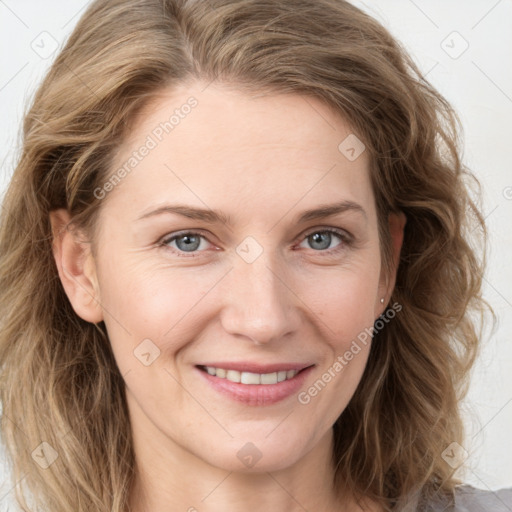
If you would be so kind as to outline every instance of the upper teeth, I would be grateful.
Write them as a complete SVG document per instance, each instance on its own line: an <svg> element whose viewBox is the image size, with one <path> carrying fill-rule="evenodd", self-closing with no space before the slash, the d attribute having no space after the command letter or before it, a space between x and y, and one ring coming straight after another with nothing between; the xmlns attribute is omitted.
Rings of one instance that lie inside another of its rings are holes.
<svg viewBox="0 0 512 512"><path fill-rule="evenodd" d="M281 371L265 374L260 374L248 372L241 372L234 370L228 370L207 366L206 371L211 375L229 380L236 383L249 384L275 384L294 377L299 372L296 370Z"/></svg>

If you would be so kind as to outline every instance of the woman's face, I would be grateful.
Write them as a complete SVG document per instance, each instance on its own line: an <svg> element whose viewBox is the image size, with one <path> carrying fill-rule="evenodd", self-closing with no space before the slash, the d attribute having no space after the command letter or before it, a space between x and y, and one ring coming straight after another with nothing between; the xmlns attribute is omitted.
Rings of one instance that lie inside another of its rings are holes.
<svg viewBox="0 0 512 512"><path fill-rule="evenodd" d="M158 454L164 452L192 455L218 468L241 471L270 471L291 466L331 434L331 426L346 407L361 378L371 343L354 343L385 309L379 298L388 299L390 291L381 272L377 217L370 180L368 155L347 124L320 101L297 95L250 96L215 85L198 84L164 93L141 115L111 168L117 177L96 193L102 199L95 265L97 297L119 369L125 381L135 442ZM303 370L294 377L292 370Z"/></svg>

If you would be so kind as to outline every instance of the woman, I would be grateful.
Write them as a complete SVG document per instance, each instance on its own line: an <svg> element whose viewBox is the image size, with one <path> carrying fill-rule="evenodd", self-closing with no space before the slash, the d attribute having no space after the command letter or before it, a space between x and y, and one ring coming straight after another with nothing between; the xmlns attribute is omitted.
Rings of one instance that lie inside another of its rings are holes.
<svg viewBox="0 0 512 512"><path fill-rule="evenodd" d="M484 260L473 248L468 232L486 234L483 219L463 182L470 174L458 160L456 116L447 103L427 82L385 29L359 10L342 0L211 0L101 0L90 5L41 86L25 119L23 153L5 198L0 235L2 332L0 337L2 432L13 466L13 483L21 480L18 502L28 511L30 500L47 511L178 511L299 510L338 511L443 510L455 502L455 510L512 507L511 492L485 493L460 484L453 474L462 461L463 429L458 407L478 348L478 328L471 313L486 311L480 290Z"/></svg>

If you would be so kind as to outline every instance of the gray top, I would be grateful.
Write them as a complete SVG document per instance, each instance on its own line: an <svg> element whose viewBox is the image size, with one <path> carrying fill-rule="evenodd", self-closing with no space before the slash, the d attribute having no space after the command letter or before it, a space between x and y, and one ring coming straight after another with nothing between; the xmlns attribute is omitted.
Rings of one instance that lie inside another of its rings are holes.
<svg viewBox="0 0 512 512"><path fill-rule="evenodd" d="M512 512L512 487L496 491L487 491L475 488L469 485L461 485L456 488L455 497L455 504L446 502L430 503L419 508L417 498L402 507L401 512ZM19 509L15 504L14 498L6 496L0 495L0 512L18 512Z"/></svg>
<svg viewBox="0 0 512 512"><path fill-rule="evenodd" d="M447 499L434 501L419 506L417 498L405 505L401 512L512 512L512 487L495 491L478 489L470 485L460 485L455 488L454 500Z"/></svg>
<svg viewBox="0 0 512 512"><path fill-rule="evenodd" d="M512 512L512 487L495 491L486 491L475 488L471 486L460 486L456 495L454 512Z"/></svg>

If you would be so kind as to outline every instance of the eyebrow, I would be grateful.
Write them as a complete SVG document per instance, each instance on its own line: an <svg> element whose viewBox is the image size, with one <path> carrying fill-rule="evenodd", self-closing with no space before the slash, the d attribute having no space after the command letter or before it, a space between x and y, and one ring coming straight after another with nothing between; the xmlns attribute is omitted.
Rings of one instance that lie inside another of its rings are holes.
<svg viewBox="0 0 512 512"><path fill-rule="evenodd" d="M173 205L167 204L143 214L136 220L140 220L163 214L177 214L191 219L198 220L212 224L217 223L222 223L232 226L232 218L217 210L197 208L179 204ZM367 219L367 214L362 206L352 201L344 200L337 203L322 205L316 208L307 210L301 213L297 220L300 223L332 216L346 212L355 212L360 214Z"/></svg>

